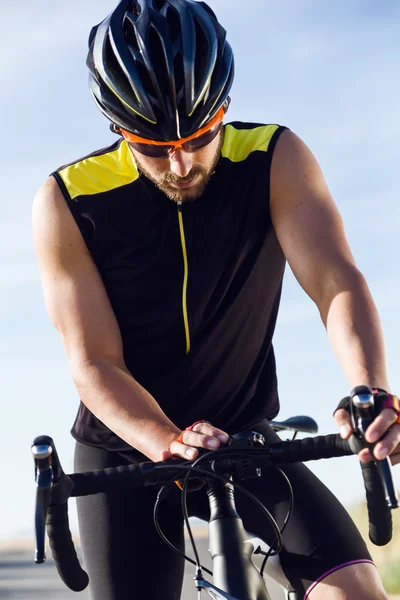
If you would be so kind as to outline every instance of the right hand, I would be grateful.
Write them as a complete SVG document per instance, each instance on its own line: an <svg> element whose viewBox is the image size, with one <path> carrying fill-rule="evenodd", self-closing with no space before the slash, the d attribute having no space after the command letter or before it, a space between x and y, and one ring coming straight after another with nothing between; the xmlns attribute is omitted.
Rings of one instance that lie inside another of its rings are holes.
<svg viewBox="0 0 400 600"><path fill-rule="evenodd" d="M161 459L163 461L176 457L181 457L190 460L195 460L199 455L197 448L202 448L210 450L214 450L228 443L229 439L229 435L225 432L213 426L207 422L200 422L193 426L193 430L185 429L180 442L176 439L171 442L169 449L162 452Z"/></svg>

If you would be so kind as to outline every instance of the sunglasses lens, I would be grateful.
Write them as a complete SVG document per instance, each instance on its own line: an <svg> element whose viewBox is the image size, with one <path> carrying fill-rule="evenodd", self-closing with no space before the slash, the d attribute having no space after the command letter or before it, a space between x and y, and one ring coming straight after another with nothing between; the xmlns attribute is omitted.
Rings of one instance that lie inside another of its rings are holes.
<svg viewBox="0 0 400 600"><path fill-rule="evenodd" d="M157 158L168 158L169 152L172 148L172 146L159 146L152 144L140 143L134 142L130 142L130 146L135 150L144 155L148 157Z"/></svg>
<svg viewBox="0 0 400 600"><path fill-rule="evenodd" d="M149 143L129 142L132 148L145 156L153 158L167 158L170 152L175 149L175 145L158 145ZM192 153L204 147L213 141L221 129L222 123L219 123L198 137L182 143L181 148L187 152Z"/></svg>
<svg viewBox="0 0 400 600"><path fill-rule="evenodd" d="M182 146L183 150L187 152L194 152L204 147L213 141L221 129L222 123L219 123L211 129L198 137L183 143Z"/></svg>

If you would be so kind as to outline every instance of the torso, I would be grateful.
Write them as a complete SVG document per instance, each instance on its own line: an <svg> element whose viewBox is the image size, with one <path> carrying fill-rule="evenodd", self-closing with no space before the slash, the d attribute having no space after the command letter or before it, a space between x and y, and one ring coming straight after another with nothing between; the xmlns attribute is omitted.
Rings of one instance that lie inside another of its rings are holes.
<svg viewBox="0 0 400 600"><path fill-rule="evenodd" d="M242 429L264 417L273 418L279 409L272 339L278 308L285 260L272 226L269 210L269 172L274 145L284 128L273 125L256 125L233 123L226 126L221 158L202 197L183 206L180 215L177 207L146 178L139 174L124 140L61 169L54 174L99 270L121 330L125 361L131 373L156 399L169 418L182 428L196 420L205 419L229 431ZM114 449L122 448L127 445L102 424L82 404L72 433L82 442Z"/></svg>

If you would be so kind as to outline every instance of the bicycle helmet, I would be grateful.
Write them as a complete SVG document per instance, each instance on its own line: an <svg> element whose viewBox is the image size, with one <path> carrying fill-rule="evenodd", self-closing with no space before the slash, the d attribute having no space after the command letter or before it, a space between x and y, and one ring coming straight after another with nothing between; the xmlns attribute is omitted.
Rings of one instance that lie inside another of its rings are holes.
<svg viewBox="0 0 400 600"><path fill-rule="evenodd" d="M111 14L90 32L87 65L90 72L89 79L91 93L101 111L114 125L113 130L118 132L120 128L140 136L159 141L175 140L189 136L205 125L221 106L230 104L228 96L234 78L234 63L232 50L226 39L226 31L218 22L214 13L205 3L192 0L122 0Z"/></svg>

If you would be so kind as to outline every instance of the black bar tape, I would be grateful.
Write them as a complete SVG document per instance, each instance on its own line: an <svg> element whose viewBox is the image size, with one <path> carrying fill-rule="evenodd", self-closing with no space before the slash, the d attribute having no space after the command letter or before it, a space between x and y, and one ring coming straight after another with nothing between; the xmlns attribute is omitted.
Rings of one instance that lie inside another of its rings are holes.
<svg viewBox="0 0 400 600"><path fill-rule="evenodd" d="M61 578L68 588L76 592L82 591L87 587L89 580L87 573L81 567L76 553L69 526L67 507L67 502L61 504L50 506L48 511L46 524L50 545L57 570Z"/></svg>
<svg viewBox="0 0 400 600"><path fill-rule="evenodd" d="M292 441L279 443L271 445L272 457L273 464L286 463L303 462L313 460L343 456L353 454L348 441L341 438L339 434L333 434L326 436L319 436Z"/></svg>
<svg viewBox="0 0 400 600"><path fill-rule="evenodd" d="M375 545L382 546L387 544L392 539L392 517L391 512L386 500L384 488L378 469L374 462L371 461L366 463L361 463L368 508L369 528L369 538Z"/></svg>
<svg viewBox="0 0 400 600"><path fill-rule="evenodd" d="M131 489L147 485L151 485L162 479L162 475L158 474L156 479L154 464L149 462L140 464L128 465L81 473L75 473L67 476L73 481L73 488L70 496L82 496L105 492L117 489ZM169 472L167 477L171 477L171 472Z"/></svg>

